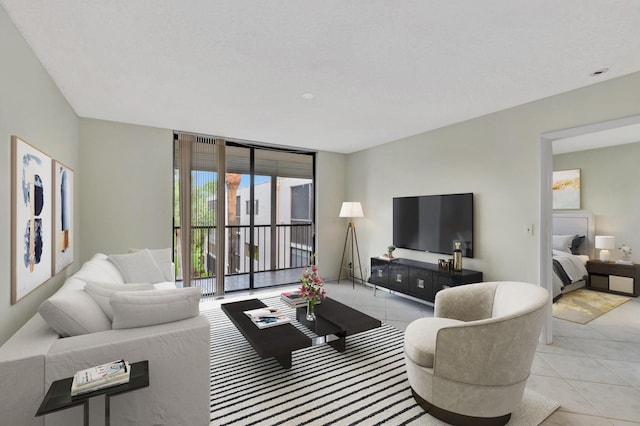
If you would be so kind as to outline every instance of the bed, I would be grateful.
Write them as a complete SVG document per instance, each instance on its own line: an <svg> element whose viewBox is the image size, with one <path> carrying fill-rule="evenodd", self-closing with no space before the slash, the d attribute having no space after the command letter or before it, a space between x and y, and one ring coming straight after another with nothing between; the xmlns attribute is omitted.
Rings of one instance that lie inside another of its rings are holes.
<svg viewBox="0 0 640 426"><path fill-rule="evenodd" d="M553 212L552 241L553 298L554 302L567 293L585 286L587 277L586 262L593 257L594 250L595 230L593 216L590 212L581 211Z"/></svg>

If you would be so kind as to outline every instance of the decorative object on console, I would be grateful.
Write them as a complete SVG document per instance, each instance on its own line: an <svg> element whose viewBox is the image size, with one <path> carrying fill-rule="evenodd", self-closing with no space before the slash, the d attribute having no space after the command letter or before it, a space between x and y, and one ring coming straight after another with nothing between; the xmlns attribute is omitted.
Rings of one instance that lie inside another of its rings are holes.
<svg viewBox="0 0 640 426"><path fill-rule="evenodd" d="M354 247L357 254L357 257L360 274L359 281L364 282L362 275L363 272L361 264L358 244L355 225L353 218L359 218L364 217L363 210L360 202L343 202L339 215L339 217L344 217L349 218L349 224L346 233L338 279L338 284L342 276L345 256L348 241L350 240L350 245L351 257L350 268L353 289L355 287L356 269L354 251Z"/></svg>
<svg viewBox="0 0 640 426"><path fill-rule="evenodd" d="M393 252L396 248L396 246L394 245L389 245L387 248L387 257L391 259L392 257L393 259Z"/></svg>
<svg viewBox="0 0 640 426"><path fill-rule="evenodd" d="M580 209L580 188L581 184L580 169L554 171L553 174L552 188L553 194L553 209Z"/></svg>
<svg viewBox="0 0 640 426"><path fill-rule="evenodd" d="M632 265L633 263L630 256L632 252L631 248L625 244L622 244L620 248L618 248L622 251L623 255L623 259L615 261L617 262L615 263L621 264Z"/></svg>
<svg viewBox="0 0 640 426"><path fill-rule="evenodd" d="M307 269L303 274L300 280L301 284L300 293L307 302L307 313L306 318L309 322L315 320L315 305L321 302L321 298L326 298L326 292L323 287L324 285L324 281L320 276L318 272L318 267L315 265L311 265L311 270Z"/></svg>
<svg viewBox="0 0 640 426"><path fill-rule="evenodd" d="M460 248L461 243L459 241L455 241L454 244L455 248L453 252L453 270L456 271L461 271L462 269L462 252Z"/></svg>
<svg viewBox="0 0 640 426"><path fill-rule="evenodd" d="M595 245L596 249L600 249L599 257L600 261L606 262L610 261L610 254L609 250L614 249L616 245L615 241L615 237L611 236L595 236Z"/></svg>
<svg viewBox="0 0 640 426"><path fill-rule="evenodd" d="M446 271L450 270L449 269L449 264L447 259L438 259L438 264L439 270Z"/></svg>

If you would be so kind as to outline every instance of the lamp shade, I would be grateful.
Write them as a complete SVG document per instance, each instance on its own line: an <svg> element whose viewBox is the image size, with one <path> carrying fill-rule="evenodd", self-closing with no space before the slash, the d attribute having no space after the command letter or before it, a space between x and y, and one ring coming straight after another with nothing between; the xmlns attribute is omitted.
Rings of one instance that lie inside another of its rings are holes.
<svg viewBox="0 0 640 426"><path fill-rule="evenodd" d="M339 215L339 217L346 217L351 218L360 217L364 217L362 207L360 202L343 202Z"/></svg>
<svg viewBox="0 0 640 426"><path fill-rule="evenodd" d="M598 249L615 249L615 237L611 236L596 236L595 239L595 247Z"/></svg>

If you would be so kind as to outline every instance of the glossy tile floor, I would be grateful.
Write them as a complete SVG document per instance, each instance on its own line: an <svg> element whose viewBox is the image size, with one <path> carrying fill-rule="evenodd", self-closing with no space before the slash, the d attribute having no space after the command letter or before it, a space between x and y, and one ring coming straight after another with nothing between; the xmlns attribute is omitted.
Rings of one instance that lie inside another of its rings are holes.
<svg viewBox="0 0 640 426"><path fill-rule="evenodd" d="M628 425L640 425L640 300L634 298L584 326L559 319L553 319L554 343L550 345L539 345L534 361L528 387L561 403L561 408L546 420L543 425L617 426ZM433 307L378 289L375 296L372 288L357 284L353 289L350 281L342 280L340 284L329 281L325 287L329 296L402 330L412 321L419 318L433 316ZM265 290L258 290L253 294L264 298L269 294L279 295L285 288ZM248 297L248 294L235 294L228 298Z"/></svg>

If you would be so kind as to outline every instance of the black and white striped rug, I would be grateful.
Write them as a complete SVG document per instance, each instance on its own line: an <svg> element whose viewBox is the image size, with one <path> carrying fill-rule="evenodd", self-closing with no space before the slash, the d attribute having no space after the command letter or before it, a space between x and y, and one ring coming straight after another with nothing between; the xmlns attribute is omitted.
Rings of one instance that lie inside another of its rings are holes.
<svg viewBox="0 0 640 426"><path fill-rule="evenodd" d="M413 400L405 372L403 350L403 333L384 323L381 328L347 337L347 350L341 354L328 345L315 346L294 352L291 369L285 370L273 359L262 360L221 310L217 308L203 312L211 322L211 425L445 425L424 412ZM510 425L538 425L560 405L532 391L526 390L522 408L513 414ZM263 301L270 306L277 306L294 318L295 312L275 297ZM301 331L310 334L304 327L297 325Z"/></svg>

